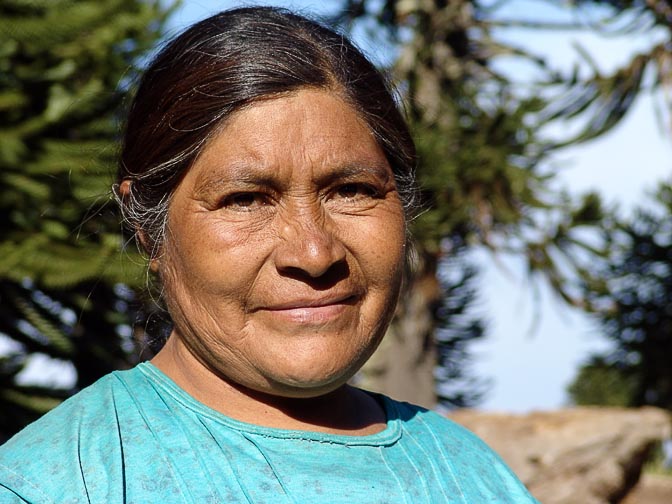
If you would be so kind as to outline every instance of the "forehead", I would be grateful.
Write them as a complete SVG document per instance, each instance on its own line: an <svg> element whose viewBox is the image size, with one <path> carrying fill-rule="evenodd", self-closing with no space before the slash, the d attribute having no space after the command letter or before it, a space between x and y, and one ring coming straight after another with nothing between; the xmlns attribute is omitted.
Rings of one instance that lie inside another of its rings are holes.
<svg viewBox="0 0 672 504"><path fill-rule="evenodd" d="M187 175L196 176L200 179L221 176L223 171L231 177L244 178L251 169L279 175L298 168L303 172L320 172L334 167L353 166L380 166L391 172L384 153L367 125L355 109L336 94L327 90L305 89L289 95L257 102L233 114L207 144Z"/></svg>

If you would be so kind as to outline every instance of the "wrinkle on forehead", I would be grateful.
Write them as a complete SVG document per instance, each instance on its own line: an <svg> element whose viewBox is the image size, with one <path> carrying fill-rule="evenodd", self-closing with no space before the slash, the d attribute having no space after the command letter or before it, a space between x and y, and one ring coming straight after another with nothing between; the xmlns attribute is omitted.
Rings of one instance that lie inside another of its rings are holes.
<svg viewBox="0 0 672 504"><path fill-rule="evenodd" d="M320 90L308 89L296 94L258 102L233 114L222 129L210 139L207 146L186 174L185 180L190 179L192 198L199 200L212 200L215 195L231 191L253 191L260 188L279 193L312 191L342 182L357 182L356 178L375 180L390 189L395 188L394 174L384 152L365 122L354 108L339 96Z"/></svg>

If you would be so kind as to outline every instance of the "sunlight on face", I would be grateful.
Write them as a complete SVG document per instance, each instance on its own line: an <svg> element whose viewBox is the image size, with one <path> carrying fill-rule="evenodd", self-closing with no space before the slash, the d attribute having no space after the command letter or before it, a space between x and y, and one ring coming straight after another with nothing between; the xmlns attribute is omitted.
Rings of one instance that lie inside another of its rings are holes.
<svg viewBox="0 0 672 504"><path fill-rule="evenodd" d="M398 294L404 253L405 229L403 211L390 166L367 126L353 109L332 92L305 89L291 95L254 104L233 115L203 151L174 193L169 212L169 230L159 268L166 290L166 300L176 326L171 337L187 348L201 364L228 380L261 392L306 398L331 391L346 382L375 350L391 318Z"/></svg>

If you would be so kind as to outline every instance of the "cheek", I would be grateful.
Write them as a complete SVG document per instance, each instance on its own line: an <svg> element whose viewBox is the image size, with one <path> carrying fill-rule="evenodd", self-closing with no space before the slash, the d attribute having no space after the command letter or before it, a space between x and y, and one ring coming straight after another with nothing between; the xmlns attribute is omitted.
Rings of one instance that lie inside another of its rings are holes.
<svg viewBox="0 0 672 504"><path fill-rule="evenodd" d="M189 287L209 290L208 286L227 284L235 285L237 279L244 279L248 281L258 268L258 264L263 261L264 251L263 242L255 234L223 222L215 217L190 220L189 225L177 227L166 245L161 269L165 274L173 276L174 282L188 281Z"/></svg>
<svg viewBox="0 0 672 504"><path fill-rule="evenodd" d="M359 262L362 270L374 287L395 291L400 283L405 257L406 226L402 215L400 211L398 214L386 215L386 218L361 226L351 225L347 227L349 236L350 246Z"/></svg>
<svg viewBox="0 0 672 504"><path fill-rule="evenodd" d="M375 255L380 261L389 265L393 265L398 262L400 266L403 264L403 257L406 239L406 225L401 208L397 211L391 211L386 214L384 218L379 221L376 226L366 230L363 236L365 243L369 243Z"/></svg>

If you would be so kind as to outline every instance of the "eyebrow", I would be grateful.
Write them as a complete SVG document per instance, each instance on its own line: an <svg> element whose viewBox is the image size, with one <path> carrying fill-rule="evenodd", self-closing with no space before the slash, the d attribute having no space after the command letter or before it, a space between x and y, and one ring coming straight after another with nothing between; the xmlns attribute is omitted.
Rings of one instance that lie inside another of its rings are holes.
<svg viewBox="0 0 672 504"><path fill-rule="evenodd" d="M392 171L388 164L375 161L377 162L360 162L346 163L331 170L317 178L316 182L320 185L329 185L341 179L355 179L363 175L373 176L386 183L393 177Z"/></svg>
<svg viewBox="0 0 672 504"><path fill-rule="evenodd" d="M263 173L256 169L252 163L246 162L234 162L223 167L212 170L200 177L195 186L195 195L200 196L213 192L215 192L232 184L255 186L266 186L275 188L277 185L277 181L272 174ZM222 177L222 173L226 173L226 176Z"/></svg>
<svg viewBox="0 0 672 504"><path fill-rule="evenodd" d="M253 163L243 161L230 164L224 167L210 171L199 179L195 186L195 196L202 196L219 190L233 184L254 187L269 187L275 190L280 190L281 188L275 173L265 169L261 170ZM359 162L345 163L316 178L315 183L319 186L328 186L340 180L352 180L362 176L372 176L387 184L393 177L392 171L387 163L360 161ZM222 172L226 173L225 177L220 176Z"/></svg>

